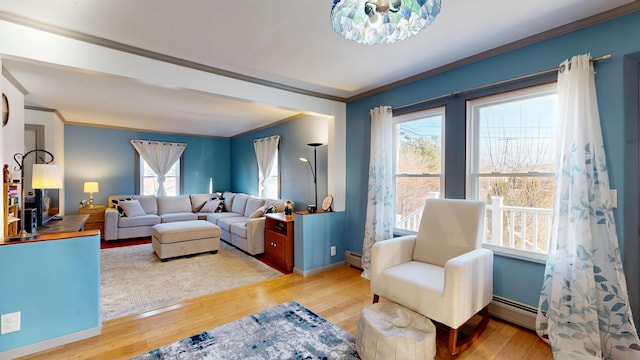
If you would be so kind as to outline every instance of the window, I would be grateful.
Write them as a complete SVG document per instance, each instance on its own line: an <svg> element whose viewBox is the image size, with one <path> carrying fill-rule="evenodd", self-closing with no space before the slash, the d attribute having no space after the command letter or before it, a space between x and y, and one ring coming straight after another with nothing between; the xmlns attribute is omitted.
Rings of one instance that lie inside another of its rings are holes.
<svg viewBox="0 0 640 360"><path fill-rule="evenodd" d="M394 158L395 194L395 211L396 217L395 226L398 232L409 231L417 231L425 201L429 197L438 197L444 193L444 130L445 110L444 106L394 117L394 144L395 154Z"/></svg>
<svg viewBox="0 0 640 360"><path fill-rule="evenodd" d="M556 83L478 98L467 102L467 198L483 200L487 203L486 232L485 243L495 251L520 256L543 259L548 250L551 231L554 190L556 118Z"/></svg>
<svg viewBox="0 0 640 360"><path fill-rule="evenodd" d="M141 156L139 156L140 168L140 194L145 195L156 195L158 188L158 177L148 165ZM181 159L178 159L176 162L166 175L165 178L164 186L167 196L174 196L179 195L180 183L180 167Z"/></svg>
<svg viewBox="0 0 640 360"><path fill-rule="evenodd" d="M279 172L278 155L278 151L276 148L275 158L271 172L269 176L266 180L264 184L264 188L260 186L260 192L259 196L264 198L279 199ZM261 174L258 176L260 177L259 181L263 179Z"/></svg>

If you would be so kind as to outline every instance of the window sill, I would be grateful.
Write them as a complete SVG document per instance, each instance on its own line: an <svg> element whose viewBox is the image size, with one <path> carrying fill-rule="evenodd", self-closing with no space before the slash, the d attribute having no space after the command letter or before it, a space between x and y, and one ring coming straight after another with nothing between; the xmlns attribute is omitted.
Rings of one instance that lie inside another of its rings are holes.
<svg viewBox="0 0 640 360"><path fill-rule="evenodd" d="M484 243L482 247L491 250L497 255L536 263L546 264L547 260L547 254L533 252L522 250L503 247Z"/></svg>

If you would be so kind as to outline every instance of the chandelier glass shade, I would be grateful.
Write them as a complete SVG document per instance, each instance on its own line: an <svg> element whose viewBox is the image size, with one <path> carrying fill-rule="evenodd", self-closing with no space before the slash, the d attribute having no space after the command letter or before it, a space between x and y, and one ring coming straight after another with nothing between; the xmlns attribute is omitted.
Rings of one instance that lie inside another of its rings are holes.
<svg viewBox="0 0 640 360"><path fill-rule="evenodd" d="M334 30L346 39L369 45L392 43L396 41L405 39L417 33L432 23L440 11L440 0L334 0L331 12L331 19Z"/></svg>

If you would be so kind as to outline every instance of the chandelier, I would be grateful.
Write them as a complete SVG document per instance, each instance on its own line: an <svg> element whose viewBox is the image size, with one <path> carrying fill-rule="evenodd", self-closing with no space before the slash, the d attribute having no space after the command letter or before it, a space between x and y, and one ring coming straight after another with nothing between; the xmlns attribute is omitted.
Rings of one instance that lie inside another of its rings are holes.
<svg viewBox="0 0 640 360"><path fill-rule="evenodd" d="M331 12L331 19L334 30L346 39L369 45L390 43L410 37L429 25L440 11L440 0L334 0Z"/></svg>

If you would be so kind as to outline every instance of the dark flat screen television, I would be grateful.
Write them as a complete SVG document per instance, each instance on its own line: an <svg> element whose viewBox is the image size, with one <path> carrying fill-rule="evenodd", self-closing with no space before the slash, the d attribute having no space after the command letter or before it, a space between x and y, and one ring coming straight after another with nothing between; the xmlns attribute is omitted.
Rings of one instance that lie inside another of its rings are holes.
<svg viewBox="0 0 640 360"><path fill-rule="evenodd" d="M38 226L42 226L52 219L59 218L59 189L34 189L32 196L27 196L26 203L26 208L36 208Z"/></svg>

